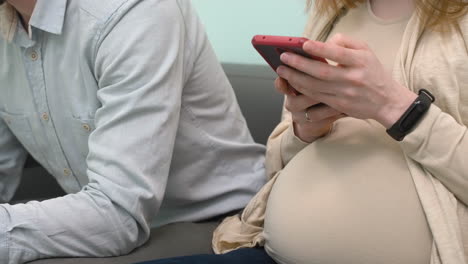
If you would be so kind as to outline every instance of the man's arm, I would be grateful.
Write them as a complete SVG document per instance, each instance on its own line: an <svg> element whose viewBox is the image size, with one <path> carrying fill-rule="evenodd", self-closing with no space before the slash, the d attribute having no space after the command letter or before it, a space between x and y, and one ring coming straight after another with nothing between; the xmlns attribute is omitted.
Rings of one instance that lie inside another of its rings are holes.
<svg viewBox="0 0 468 264"><path fill-rule="evenodd" d="M50 200L12 206L6 205L0 206L0 263L22 263L40 258L67 256L109 256L125 254L146 241L149 236L151 218L159 208L164 195L178 124L184 78L184 22L176 0L147 0L143 1L129 1L122 7L129 12L118 11L101 33L96 50L95 73L100 88L97 95L102 105L95 115L96 130L89 137L89 154L87 160L89 183L81 192Z"/></svg>
<svg viewBox="0 0 468 264"><path fill-rule="evenodd" d="M24 165L27 155L26 151L11 132L6 123L6 117L2 118L0 116L0 203L10 202L20 182L21 177Z"/></svg>

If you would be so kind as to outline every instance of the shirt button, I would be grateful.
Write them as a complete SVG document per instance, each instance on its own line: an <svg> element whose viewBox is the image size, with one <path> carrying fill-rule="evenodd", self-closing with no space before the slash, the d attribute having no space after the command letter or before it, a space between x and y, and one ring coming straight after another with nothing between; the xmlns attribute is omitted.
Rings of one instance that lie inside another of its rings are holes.
<svg viewBox="0 0 468 264"><path fill-rule="evenodd" d="M32 61L36 61L38 59L38 55L36 51L32 51L30 55Z"/></svg>
<svg viewBox="0 0 468 264"><path fill-rule="evenodd" d="M91 129L89 125L87 124L83 124L83 126L82 126L85 131L89 132Z"/></svg>
<svg viewBox="0 0 468 264"><path fill-rule="evenodd" d="M65 176L69 176L71 173L72 172L68 169L66 167L63 171L63 172Z"/></svg>
<svg viewBox="0 0 468 264"><path fill-rule="evenodd" d="M48 121L49 120L49 116L48 113L44 113L42 114L42 118L44 121Z"/></svg>

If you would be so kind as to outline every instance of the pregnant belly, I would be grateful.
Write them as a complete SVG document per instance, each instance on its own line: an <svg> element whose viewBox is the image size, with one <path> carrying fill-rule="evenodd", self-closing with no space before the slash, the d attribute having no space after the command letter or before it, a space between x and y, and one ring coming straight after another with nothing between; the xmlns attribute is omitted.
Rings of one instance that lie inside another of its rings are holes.
<svg viewBox="0 0 468 264"><path fill-rule="evenodd" d="M362 141L352 140L320 141L310 145L296 156L281 173L271 192L267 207L264 232L266 239L266 249L277 262L284 263L350 264L354 263L365 264L388 263L429 264L432 238L412 180L403 157L397 148L386 148L378 145L383 142L370 140L365 135Z"/></svg>

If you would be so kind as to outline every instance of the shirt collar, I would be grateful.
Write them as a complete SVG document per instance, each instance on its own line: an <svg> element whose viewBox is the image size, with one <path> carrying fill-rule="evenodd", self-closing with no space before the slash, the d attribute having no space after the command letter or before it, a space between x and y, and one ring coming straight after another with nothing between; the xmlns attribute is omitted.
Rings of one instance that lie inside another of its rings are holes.
<svg viewBox="0 0 468 264"><path fill-rule="evenodd" d="M50 33L60 35L62 32L65 16L67 0L37 0L37 2L30 20L30 26L37 28ZM18 15L12 6L5 2L0 8L0 30L3 36L7 41L11 42L15 33L18 20Z"/></svg>
<svg viewBox="0 0 468 264"><path fill-rule="evenodd" d="M30 20L30 26L34 27L50 33L60 35L62 32L64 22L67 0L37 0L35 8Z"/></svg>

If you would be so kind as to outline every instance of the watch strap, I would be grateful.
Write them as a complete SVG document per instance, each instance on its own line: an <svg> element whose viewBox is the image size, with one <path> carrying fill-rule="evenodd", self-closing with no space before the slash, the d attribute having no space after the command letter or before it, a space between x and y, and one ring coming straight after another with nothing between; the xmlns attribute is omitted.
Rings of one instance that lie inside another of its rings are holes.
<svg viewBox="0 0 468 264"><path fill-rule="evenodd" d="M414 129L429 109L431 104L435 101L435 97L428 91L424 89L420 89L418 95L418 96L415 100L400 118L393 126L387 129L387 133L393 138L398 141L402 141L406 135L413 131Z"/></svg>

